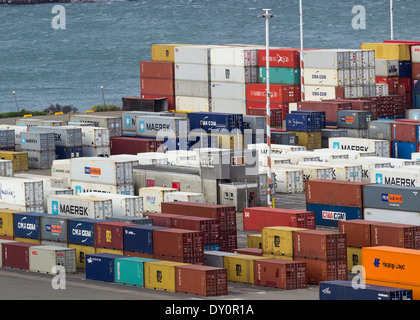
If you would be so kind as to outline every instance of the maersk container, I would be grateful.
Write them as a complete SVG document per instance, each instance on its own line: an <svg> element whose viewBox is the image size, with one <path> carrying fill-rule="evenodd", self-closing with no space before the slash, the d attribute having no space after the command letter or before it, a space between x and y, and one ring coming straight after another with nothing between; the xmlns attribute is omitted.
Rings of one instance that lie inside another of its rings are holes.
<svg viewBox="0 0 420 320"><path fill-rule="evenodd" d="M304 191L303 169L297 169L277 167L272 167L272 171L275 175L276 192L288 194L296 193L300 193Z"/></svg>
<svg viewBox="0 0 420 320"><path fill-rule="evenodd" d="M51 166L51 177L54 178L65 179L67 182L67 186L70 186L71 177L70 170L70 159L63 159L57 160L58 159L54 160Z"/></svg>
<svg viewBox="0 0 420 320"><path fill-rule="evenodd" d="M40 216L40 235L41 233L40 239L41 241L45 240L46 241L53 241L59 243L67 243L68 238L67 234L68 226L68 222L70 217L51 215L46 216Z"/></svg>
<svg viewBox="0 0 420 320"><path fill-rule="evenodd" d="M243 67L258 67L258 47L235 47L221 46L211 48L210 53L210 63L212 66L217 65L244 66Z"/></svg>
<svg viewBox="0 0 420 320"><path fill-rule="evenodd" d="M411 154L415 152L418 152L420 148L418 143L405 142L397 141L392 141L392 157L402 159L411 159Z"/></svg>
<svg viewBox="0 0 420 320"><path fill-rule="evenodd" d="M351 159L345 160L345 163L349 165L354 165L361 166L361 182L371 182L372 171L375 169L384 168L392 168L392 165L390 161L382 160L369 159L367 160L362 157L360 159L354 160ZM342 160L340 159L331 159L327 161L330 162L342 162Z"/></svg>
<svg viewBox="0 0 420 320"><path fill-rule="evenodd" d="M249 83L258 83L258 67L247 67L224 65L226 66L218 65L213 65L210 67L211 81L217 82L242 83L248 84Z"/></svg>
<svg viewBox="0 0 420 320"><path fill-rule="evenodd" d="M69 219L67 225L68 229L67 234L68 232L68 244L80 245L92 247L96 247L95 238L95 229L96 231L95 225L96 223L105 221L106 220L83 218L76 218L72 219Z"/></svg>
<svg viewBox="0 0 420 320"><path fill-rule="evenodd" d="M135 193L133 184L119 185L97 184L99 183L90 182L76 181L72 180L70 183L71 188L73 191L74 195L84 192L96 192L109 193L127 195L134 195Z"/></svg>
<svg viewBox="0 0 420 320"><path fill-rule="evenodd" d="M55 140L54 133L50 132L51 133L43 132L31 132L21 132L21 149L24 151L32 150L30 151L45 151L55 149Z"/></svg>
<svg viewBox="0 0 420 320"><path fill-rule="evenodd" d="M304 163L308 165L313 165L323 167L332 168L332 180L350 181L357 182L361 182L362 170L362 166L360 165L350 164L346 163L346 160L343 160L341 163L337 162L308 162Z"/></svg>
<svg viewBox="0 0 420 320"><path fill-rule="evenodd" d="M146 254L153 254L153 230L165 229L165 227L149 225L128 225L123 228L123 243L125 252L134 252Z"/></svg>
<svg viewBox="0 0 420 320"><path fill-rule="evenodd" d="M389 185L400 186L416 187L420 187L420 169L416 166L405 166L400 168L377 168L372 171L371 180L372 183Z"/></svg>
<svg viewBox="0 0 420 320"><path fill-rule="evenodd" d="M45 132L54 133L55 146L64 147L78 147L82 145L82 132L80 128L69 126L50 127L44 126L33 126L28 129L28 132Z"/></svg>
<svg viewBox="0 0 420 320"><path fill-rule="evenodd" d="M366 208L384 209L400 211L419 212L420 204L420 196L419 187L384 184L372 184L364 186L363 196L364 206Z"/></svg>
<svg viewBox="0 0 420 320"><path fill-rule="evenodd" d="M399 76L399 61L397 60L377 59L375 61L375 74L376 76L385 77Z"/></svg>
<svg viewBox="0 0 420 320"><path fill-rule="evenodd" d="M66 216L79 218L82 217L94 219L104 219L108 217L112 216L112 200L108 199L103 199L83 197L78 196L62 195L52 195L47 197L48 207L48 212L49 214Z"/></svg>
<svg viewBox="0 0 420 320"><path fill-rule="evenodd" d="M376 156L383 157L390 157L390 141L388 140L366 139L360 138L342 137L337 138L329 138L329 149L350 150L366 152L375 152Z"/></svg>
<svg viewBox="0 0 420 320"><path fill-rule="evenodd" d="M120 115L120 117L106 116L91 115L81 114L74 114L70 116L68 125L72 126L71 125L76 122L87 123L92 123L96 127L101 127L108 128L110 137L121 136L122 134L122 119Z"/></svg>
<svg viewBox="0 0 420 320"><path fill-rule="evenodd" d="M117 258L114 260L115 270L115 282L124 284L144 287L144 262L153 261L157 261L154 259L145 258L137 257L126 257L124 258Z"/></svg>
<svg viewBox="0 0 420 320"><path fill-rule="evenodd" d="M80 127L82 134L82 141L81 145L83 146L98 147L109 147L110 143L110 134L109 129L104 127L84 126L80 126Z"/></svg>
<svg viewBox="0 0 420 320"><path fill-rule="evenodd" d="M270 83L276 84L291 85L300 85L301 81L301 75L300 68L289 68L277 67L273 67L269 69L270 71ZM258 67L258 83L267 83L267 71L266 67ZM306 74L306 68L305 71Z"/></svg>
<svg viewBox="0 0 420 320"><path fill-rule="evenodd" d="M40 229L41 223L40 221L42 216L49 216L45 213L31 212L17 212L13 214L13 232L15 238L21 238L37 240L41 240L41 234Z"/></svg>
<svg viewBox="0 0 420 320"><path fill-rule="evenodd" d="M115 259L120 258L124 258L127 256L117 254L107 253L97 253L93 254L88 254L86 257L86 279L102 281L109 282L115 282Z"/></svg>
<svg viewBox="0 0 420 320"><path fill-rule="evenodd" d="M232 132L235 129L243 130L243 114L226 113L214 112L196 112L192 113L188 113L187 117L189 118L191 131L198 129L201 129L208 133L212 133L212 131L227 130L228 133Z"/></svg>
<svg viewBox="0 0 420 320"><path fill-rule="evenodd" d="M56 160L56 149L54 148L55 149L40 151L34 151L28 150L24 151L27 152L28 156L28 167L32 169L50 169L54 160Z"/></svg>
<svg viewBox="0 0 420 320"><path fill-rule="evenodd" d="M408 224L416 226L420 226L419 212L409 211L405 211L393 209L382 209L365 207L363 210L364 221L372 221L377 223L380 222L387 222L399 224Z"/></svg>
<svg viewBox="0 0 420 320"><path fill-rule="evenodd" d="M354 287L352 281L326 281L320 283L319 294L320 300L358 300L356 301L369 300L413 300L413 294L411 289L407 289L399 288L396 286L389 287L370 284L364 284L363 288Z"/></svg>
<svg viewBox="0 0 420 320"><path fill-rule="evenodd" d="M74 147L61 147L57 146L55 150L56 155L55 159L58 160L65 159L76 158L81 157L86 155L83 154L83 150L82 146Z"/></svg>
<svg viewBox="0 0 420 320"><path fill-rule="evenodd" d="M141 217L143 213L143 200L141 197L132 195L125 195L109 193L95 192L90 192L86 193L79 193L78 196L85 197L89 197L103 199L111 199L112 203L113 215L115 217L119 216L136 217Z"/></svg>
<svg viewBox="0 0 420 320"><path fill-rule="evenodd" d="M5 205L6 204L11 204L21 206L23 207L40 206L42 207L43 203L43 182L30 179L24 179L8 177L2 177L0 183L1 202Z"/></svg>
<svg viewBox="0 0 420 320"><path fill-rule="evenodd" d="M151 116L147 117L136 117L137 126L136 129L136 135L140 137L163 138L175 139L184 138L189 134L190 128L189 121L184 117L172 117Z"/></svg>
<svg viewBox="0 0 420 320"><path fill-rule="evenodd" d="M234 83L218 82L212 81L210 85L211 95L211 99L217 98L222 99L234 99L246 101L246 84L242 83Z"/></svg>
<svg viewBox="0 0 420 320"><path fill-rule="evenodd" d="M64 273L68 274L77 272L76 261L76 250L71 248L67 248L50 245L42 245L40 246L35 246L30 248L29 253L29 270L33 272L37 272L50 274L54 275ZM64 270L59 269L62 267Z"/></svg>
<svg viewBox="0 0 420 320"><path fill-rule="evenodd" d="M85 157L81 158L71 158L70 167L72 180L76 181L93 182L98 184L121 185L133 184L133 162L130 160L114 160L109 158L97 157Z"/></svg>
<svg viewBox="0 0 420 320"><path fill-rule="evenodd" d="M344 220L363 219L363 208L359 207L339 206L322 204L310 203L306 203L306 210L310 211L315 213L315 217L316 225L338 227L338 222Z"/></svg>
<svg viewBox="0 0 420 320"><path fill-rule="evenodd" d="M143 210L146 212L157 213L161 212L161 203L164 202L166 192L175 192L179 190L175 188L163 187L146 187L139 189L139 196L143 198Z"/></svg>
<svg viewBox="0 0 420 320"><path fill-rule="evenodd" d="M73 190L69 189L67 186L63 187L59 187L45 186L44 184L44 212L47 212L47 197L50 195L65 194L69 195L73 195Z"/></svg>

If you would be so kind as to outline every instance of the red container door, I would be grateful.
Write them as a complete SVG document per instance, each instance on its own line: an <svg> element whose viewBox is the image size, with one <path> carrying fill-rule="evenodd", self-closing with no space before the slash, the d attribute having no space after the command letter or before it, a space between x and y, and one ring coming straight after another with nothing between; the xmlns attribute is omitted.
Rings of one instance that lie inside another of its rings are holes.
<svg viewBox="0 0 420 320"><path fill-rule="evenodd" d="M37 244L21 242L14 242L12 243L3 243L2 248L2 257L3 267L7 267L26 270L29 270L29 259L30 247L37 246Z"/></svg>
<svg viewBox="0 0 420 320"><path fill-rule="evenodd" d="M153 179L147 179L146 182L146 186L149 187L154 187L155 185L155 180Z"/></svg>
<svg viewBox="0 0 420 320"><path fill-rule="evenodd" d="M130 224L122 222L115 222L101 222L95 224L95 229L96 245L97 247L113 249L118 250L124 250L123 243L123 226L130 225L136 225L134 224Z"/></svg>
<svg viewBox="0 0 420 320"><path fill-rule="evenodd" d="M180 186L180 182L172 182L172 188L174 188L180 190L181 189Z"/></svg>

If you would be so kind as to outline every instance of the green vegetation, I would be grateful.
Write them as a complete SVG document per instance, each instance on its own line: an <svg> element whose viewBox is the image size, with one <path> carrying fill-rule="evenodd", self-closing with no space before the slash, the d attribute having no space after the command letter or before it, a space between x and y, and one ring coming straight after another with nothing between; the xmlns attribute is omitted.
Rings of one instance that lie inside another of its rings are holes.
<svg viewBox="0 0 420 320"><path fill-rule="evenodd" d="M119 111L122 109L117 105L111 105L107 104L103 105L104 104L98 104L100 105L95 105L91 107L91 109L93 112L97 112L114 111Z"/></svg>
<svg viewBox="0 0 420 320"><path fill-rule="evenodd" d="M57 103L56 105L50 105L48 108L44 109L44 113L48 114L49 115L53 115L56 113L61 112L64 114L73 113L77 113L78 109L79 108L73 107L75 106L69 105L61 106L61 105Z"/></svg>
<svg viewBox="0 0 420 320"><path fill-rule="evenodd" d="M46 115L46 113L41 111L29 111L22 109L24 110L18 111L20 112L15 111L3 113L0 113L0 118L7 118L18 117L22 117L25 115L31 114L35 116Z"/></svg>

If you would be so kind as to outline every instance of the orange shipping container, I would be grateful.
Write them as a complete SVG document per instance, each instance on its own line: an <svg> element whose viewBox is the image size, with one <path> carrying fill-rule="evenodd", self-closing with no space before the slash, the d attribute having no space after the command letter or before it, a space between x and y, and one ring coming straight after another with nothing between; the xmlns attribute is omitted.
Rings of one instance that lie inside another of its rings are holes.
<svg viewBox="0 0 420 320"><path fill-rule="evenodd" d="M420 300L420 286L409 285L407 284L393 283L389 282L381 281L370 280L366 279L366 284L376 285L389 287L396 288L400 288L410 290L412 290L412 299L415 300Z"/></svg>
<svg viewBox="0 0 420 320"><path fill-rule="evenodd" d="M362 248L362 265L365 271L365 278L371 280L383 281L387 282L398 283L420 286L420 250L400 248L396 247L381 246L379 247L366 247Z"/></svg>

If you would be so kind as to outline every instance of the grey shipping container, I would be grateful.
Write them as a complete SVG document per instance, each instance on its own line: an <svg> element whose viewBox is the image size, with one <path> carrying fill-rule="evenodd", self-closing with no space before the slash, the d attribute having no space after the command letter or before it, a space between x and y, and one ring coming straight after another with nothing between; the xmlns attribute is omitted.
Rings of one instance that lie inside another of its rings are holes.
<svg viewBox="0 0 420 320"><path fill-rule="evenodd" d="M0 176L5 177L13 177L14 175L13 162L10 160L8 160L0 159Z"/></svg>
<svg viewBox="0 0 420 320"><path fill-rule="evenodd" d="M29 150L34 151L38 151L55 150L55 137L53 132L47 133L49 132L22 132L21 135L22 142L21 147L22 151L26 151Z"/></svg>
<svg viewBox="0 0 420 320"><path fill-rule="evenodd" d="M382 121L378 120L376 121L370 121L368 127L368 135L369 139L378 139L391 140L392 138L392 127L393 121Z"/></svg>
<svg viewBox="0 0 420 320"><path fill-rule="evenodd" d="M41 245L39 246L33 246L29 252L29 270L35 272L54 274L66 272L67 273L77 273L76 260L76 249L72 248L66 248L58 246L48 245ZM59 269L58 267L64 268L64 271Z"/></svg>
<svg viewBox="0 0 420 320"><path fill-rule="evenodd" d="M360 138L368 138L368 129L346 129L347 133L347 137Z"/></svg>
<svg viewBox="0 0 420 320"><path fill-rule="evenodd" d="M41 240L52 241L62 243L67 243L67 225L70 218L60 215L48 215L40 217L40 228Z"/></svg>
<svg viewBox="0 0 420 320"><path fill-rule="evenodd" d="M253 130L253 133L255 133L255 130L260 129L264 129L266 133L267 127L267 123L266 118L267 117L263 116L243 115L243 126L244 130L248 129Z"/></svg>
<svg viewBox="0 0 420 320"><path fill-rule="evenodd" d="M420 212L420 188L416 187L399 186L380 184L365 185L363 191L364 208L374 208L395 210L402 211Z"/></svg>
<svg viewBox="0 0 420 320"><path fill-rule="evenodd" d="M82 146L82 132L81 128L77 128L69 126L52 127L42 126L36 126L28 128L28 132L50 132L54 133L55 142L55 146L66 147L75 147Z"/></svg>
<svg viewBox="0 0 420 320"><path fill-rule="evenodd" d="M15 147L15 131L12 129L1 129L0 132L0 149L4 150L5 149L10 149Z"/></svg>
<svg viewBox="0 0 420 320"><path fill-rule="evenodd" d="M368 122L371 120L372 116L371 112L367 111L357 110L341 110L337 112L337 128L360 129L368 129Z"/></svg>
<svg viewBox="0 0 420 320"><path fill-rule="evenodd" d="M92 123L96 127L104 127L109 129L110 137L122 136L122 117L103 116L79 114L77 115L70 115L69 121L69 125L73 125L73 124L78 122L87 123Z"/></svg>
<svg viewBox="0 0 420 320"><path fill-rule="evenodd" d="M51 168L53 162L56 158L56 153L55 149L51 149L53 150L38 151L26 150L28 154L28 167L32 169L47 169Z"/></svg>
<svg viewBox="0 0 420 320"><path fill-rule="evenodd" d="M208 250L210 251L204 251L203 258L203 264L207 266L211 266L215 267L224 268L224 258L225 256L236 255L237 253L228 252L220 251L212 251Z"/></svg>
<svg viewBox="0 0 420 320"><path fill-rule="evenodd" d="M158 137L167 138L165 137L176 139L181 138L185 138L188 136L190 129L189 120L184 117L173 117L149 116L145 117L139 116L135 118L137 123L136 132L136 136L147 137L151 137L155 138Z"/></svg>
<svg viewBox="0 0 420 320"><path fill-rule="evenodd" d="M347 130L345 129L322 129L321 132L322 148L327 148L329 147L328 140L331 137L347 137Z"/></svg>

